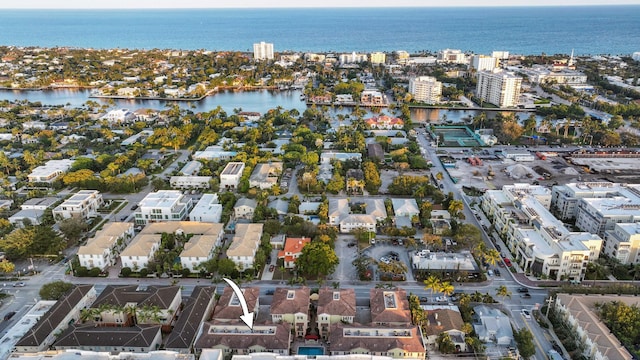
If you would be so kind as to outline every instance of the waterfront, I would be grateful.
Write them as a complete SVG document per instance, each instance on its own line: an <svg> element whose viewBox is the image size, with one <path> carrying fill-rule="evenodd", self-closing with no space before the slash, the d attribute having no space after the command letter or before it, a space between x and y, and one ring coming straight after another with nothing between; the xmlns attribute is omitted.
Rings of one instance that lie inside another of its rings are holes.
<svg viewBox="0 0 640 360"><path fill-rule="evenodd" d="M280 107L284 110L297 110L301 115L307 108L306 103L300 100L301 90L273 91L268 90L248 91L223 91L207 97L200 101L173 101L118 99L90 98L90 89L57 89L55 90L21 91L11 90L0 90L0 100L39 102L43 105L53 105L74 107L79 108L89 100L94 101L100 105L105 105L111 108L125 108L133 110L144 108L162 110L174 105L190 110L196 113L210 111L220 106L227 114L231 114L237 109L264 114L269 110ZM411 112L412 121L418 122L440 123L450 121L454 123L463 122L481 113L477 110L427 109L414 109ZM329 107L331 115L351 114L352 108ZM487 118L493 118L499 111L486 111ZM522 120L526 119L530 113L515 113ZM383 109L382 113L390 114L388 109ZM375 115L368 112L367 116Z"/></svg>

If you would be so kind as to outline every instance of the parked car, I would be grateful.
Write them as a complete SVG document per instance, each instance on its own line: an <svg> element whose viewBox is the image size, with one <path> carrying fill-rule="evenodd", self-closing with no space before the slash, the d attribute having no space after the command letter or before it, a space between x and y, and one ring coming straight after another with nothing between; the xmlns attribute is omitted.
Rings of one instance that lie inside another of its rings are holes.
<svg viewBox="0 0 640 360"><path fill-rule="evenodd" d="M12 311L5 314L4 319L4 321L7 321L11 319L16 313L15 311Z"/></svg>
<svg viewBox="0 0 640 360"><path fill-rule="evenodd" d="M494 274L495 273L491 270L488 270L487 275L489 276L493 276Z"/></svg>
<svg viewBox="0 0 640 360"><path fill-rule="evenodd" d="M524 298L531 298L531 295L529 293L525 293L521 296Z"/></svg>
<svg viewBox="0 0 640 360"><path fill-rule="evenodd" d="M356 246L356 243L354 242L352 242L347 245L348 247L352 247Z"/></svg>
<svg viewBox="0 0 640 360"><path fill-rule="evenodd" d="M501 276L500 270L499 269L495 269L494 272L495 276Z"/></svg>
<svg viewBox="0 0 640 360"><path fill-rule="evenodd" d="M516 290L520 293L528 293L529 291L529 289L525 287L520 287Z"/></svg>
<svg viewBox="0 0 640 360"><path fill-rule="evenodd" d="M136 204L132 206L131 209L132 210L137 210L138 206L137 204Z"/></svg>
<svg viewBox="0 0 640 360"><path fill-rule="evenodd" d="M437 302L441 302L444 303L449 302L449 298L445 296L439 296L435 298L436 303Z"/></svg>
<svg viewBox="0 0 640 360"><path fill-rule="evenodd" d="M531 319L531 315L529 311L525 309L524 308L521 312L522 314L525 318L526 319Z"/></svg>
<svg viewBox="0 0 640 360"><path fill-rule="evenodd" d="M511 261L509 260L511 259L505 258L503 259L505 264L507 267L511 267L512 265Z"/></svg>
<svg viewBox="0 0 640 360"><path fill-rule="evenodd" d="M497 244L496 243L495 247L497 251L501 251L501 246Z"/></svg>
<svg viewBox="0 0 640 360"><path fill-rule="evenodd" d="M266 295L272 295L274 294L274 290L273 289L269 289L267 290L266 291Z"/></svg>
<svg viewBox="0 0 640 360"><path fill-rule="evenodd" d="M23 282L16 282L18 283L14 283L13 286L16 287L24 287L26 284Z"/></svg>
<svg viewBox="0 0 640 360"><path fill-rule="evenodd" d="M275 265L270 265L269 270L271 272L273 272L275 269Z"/></svg>

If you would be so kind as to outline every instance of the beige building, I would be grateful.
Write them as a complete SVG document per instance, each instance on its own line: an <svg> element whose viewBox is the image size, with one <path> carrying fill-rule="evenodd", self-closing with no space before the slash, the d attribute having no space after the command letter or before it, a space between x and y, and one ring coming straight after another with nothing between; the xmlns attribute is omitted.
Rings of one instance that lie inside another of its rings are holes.
<svg viewBox="0 0 640 360"><path fill-rule="evenodd" d="M237 321L244 314L239 299L231 287L225 287L223 293L218 300L211 316L218 323L227 323ZM260 288L256 287L243 287L241 289L247 305L248 311L254 313L254 319L257 318L260 304L259 302L260 292Z"/></svg>
<svg viewBox="0 0 640 360"><path fill-rule="evenodd" d="M101 230L97 232L93 237L88 240L86 245L80 246L77 253L80 264L88 269L96 267L102 270L115 264L120 251L126 247L130 240L134 235L134 228L133 223L117 222L106 223Z"/></svg>
<svg viewBox="0 0 640 360"><path fill-rule="evenodd" d="M255 324L251 330L243 322L237 321L233 323L226 323L204 322L201 334L194 346L196 352L200 352L204 349L218 349L222 351L225 359L229 359L233 355L246 355L252 353L273 353L281 355L289 355L292 341L291 324L284 322L272 324Z"/></svg>
<svg viewBox="0 0 640 360"><path fill-rule="evenodd" d="M192 272L198 272L200 264L211 259L215 253L215 249L221 245L224 233L224 225L220 223L212 223L186 222L180 229L186 233L192 235L188 242L184 244L184 248L180 255L180 258L183 268L188 269Z"/></svg>
<svg viewBox="0 0 640 360"><path fill-rule="evenodd" d="M271 319L273 323L286 322L292 325L295 332L296 336L300 337L304 336L309 325L310 290L308 287L296 288L298 289L280 288L276 288L273 297L271 307Z"/></svg>
<svg viewBox="0 0 640 360"><path fill-rule="evenodd" d="M393 326L410 325L412 321L406 291L402 289L393 290L377 289L370 289L370 296L371 321L373 325L386 326Z"/></svg>
<svg viewBox="0 0 640 360"><path fill-rule="evenodd" d="M384 64L386 61L386 54L382 52L374 52L370 54L370 60L371 64Z"/></svg>
<svg viewBox="0 0 640 360"><path fill-rule="evenodd" d="M415 101L430 104L436 104L440 102L442 94L442 82L437 81L435 77L425 76L421 76L417 77L412 77L409 81L409 93L411 93Z"/></svg>
<svg viewBox="0 0 640 360"><path fill-rule="evenodd" d="M328 350L330 355L335 356L339 355L362 354L368 356L386 356L397 359L425 359L426 351L418 327L410 324L397 326L391 325L377 325L373 324L368 326L356 324L346 324L338 323L333 325L330 333Z"/></svg>
<svg viewBox="0 0 640 360"><path fill-rule="evenodd" d="M580 348L584 349L582 354L586 359L593 360L630 360L634 358L625 348L600 319L597 313L596 304L613 301L622 302L630 306L640 306L640 300L634 296L573 295L563 294L558 294L556 298L554 308L571 328L581 343Z"/></svg>
<svg viewBox="0 0 640 360"><path fill-rule="evenodd" d="M332 325L338 323L353 323L356 313L356 300L354 288L340 289L320 288L317 306L317 324L321 337L326 340Z"/></svg>
<svg viewBox="0 0 640 360"><path fill-rule="evenodd" d="M263 224L236 224L235 231L235 235L232 240L231 244L227 250L227 257L234 262L239 270L242 271L246 269L253 268L255 259L255 255L259 246L263 231Z"/></svg>

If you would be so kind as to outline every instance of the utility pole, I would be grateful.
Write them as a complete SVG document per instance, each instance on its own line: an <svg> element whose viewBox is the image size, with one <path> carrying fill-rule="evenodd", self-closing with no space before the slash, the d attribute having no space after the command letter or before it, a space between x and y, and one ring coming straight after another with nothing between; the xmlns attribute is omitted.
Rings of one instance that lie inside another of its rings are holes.
<svg viewBox="0 0 640 360"><path fill-rule="evenodd" d="M545 316L548 320L548 316L549 310L554 300L552 297L548 297L550 298L544 301L547 302L547 307L546 311Z"/></svg>

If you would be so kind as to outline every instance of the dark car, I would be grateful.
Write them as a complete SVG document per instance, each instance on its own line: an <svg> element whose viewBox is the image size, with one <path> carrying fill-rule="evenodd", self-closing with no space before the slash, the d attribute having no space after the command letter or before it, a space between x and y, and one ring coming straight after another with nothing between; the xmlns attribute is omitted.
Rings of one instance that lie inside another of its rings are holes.
<svg viewBox="0 0 640 360"><path fill-rule="evenodd" d="M16 313L15 311L12 311L5 314L4 319L4 321L7 321L11 319Z"/></svg>
<svg viewBox="0 0 640 360"><path fill-rule="evenodd" d="M495 276L501 276L500 270L499 269L495 269L494 272Z"/></svg>
<svg viewBox="0 0 640 360"><path fill-rule="evenodd" d="M267 290L266 291L266 295L272 295L274 294L274 290L273 289L269 289Z"/></svg>
<svg viewBox="0 0 640 360"><path fill-rule="evenodd" d="M516 290L520 293L529 293L529 289L524 287L520 287Z"/></svg>
<svg viewBox="0 0 640 360"><path fill-rule="evenodd" d="M131 208L131 210L137 210L138 206L137 203L135 206L134 204Z"/></svg>
<svg viewBox="0 0 640 360"><path fill-rule="evenodd" d="M501 251L501 246L497 244L496 243L495 247L497 251Z"/></svg>
<svg viewBox="0 0 640 360"><path fill-rule="evenodd" d="M527 292L528 293L525 293L521 296L524 298L531 298L531 295Z"/></svg>

